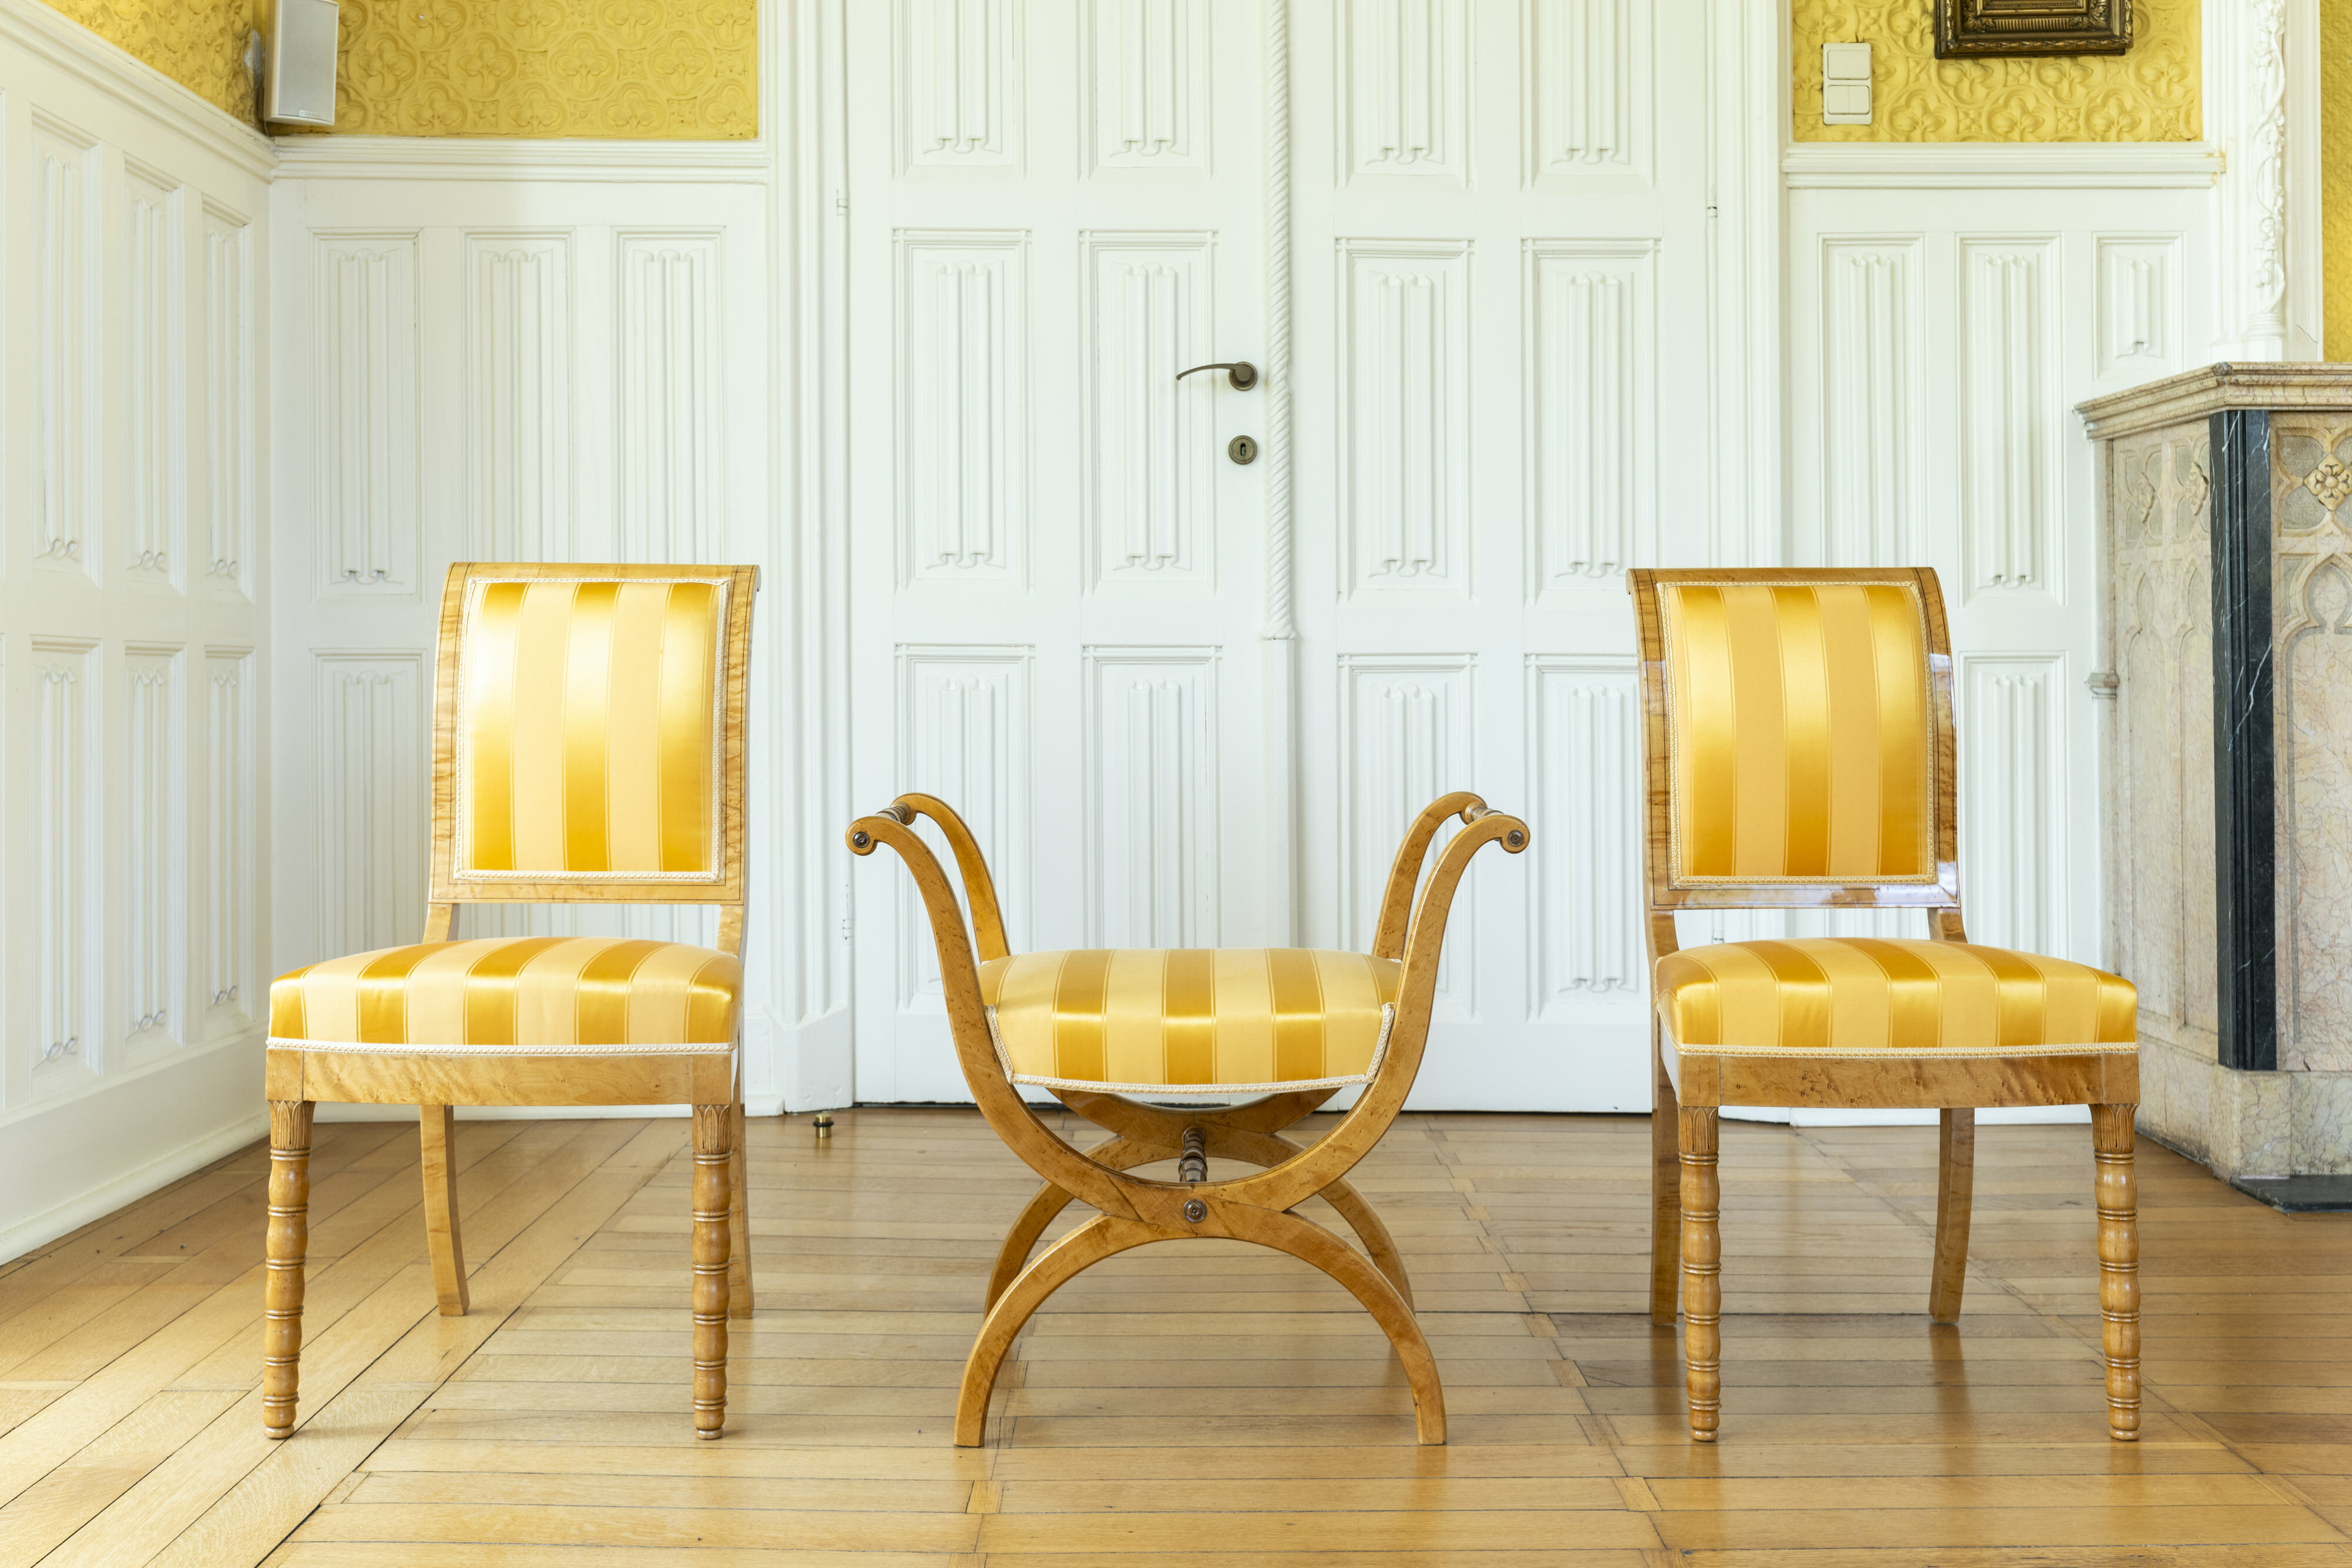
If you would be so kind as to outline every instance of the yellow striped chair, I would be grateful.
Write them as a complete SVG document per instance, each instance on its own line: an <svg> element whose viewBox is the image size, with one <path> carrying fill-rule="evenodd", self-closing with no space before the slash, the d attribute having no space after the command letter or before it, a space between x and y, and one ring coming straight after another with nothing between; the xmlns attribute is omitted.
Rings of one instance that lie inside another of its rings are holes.
<svg viewBox="0 0 2352 1568"><path fill-rule="evenodd" d="M2134 1129L2138 1092L2135 988L2124 978L2065 960L1968 943L1963 931L1958 868L1951 660L1940 591L1931 570L1633 570L1628 579L1639 625L1645 729L1647 926L1654 969L1653 1323L1672 1328L1681 1281L1691 1435L1712 1441L1719 1426L1721 1297L1717 1121L1718 1106L1934 1108L1940 1112L1941 1151L1929 1315L1939 1324L1957 1321L1965 1280L1977 1106L2089 1105L2093 1123L2106 1392L2112 1437L2136 1439L2140 1409ZM1727 909L1921 909L1928 939L1815 937L1678 946L1677 912Z"/></svg>
<svg viewBox="0 0 2352 1568"><path fill-rule="evenodd" d="M1300 949L1083 950L1010 954L992 877L974 837L953 810L931 795L908 794L849 828L848 844L860 856L887 844L908 862L933 927L951 1033L963 1074L989 1124L1045 1181L1002 1244L959 1395L954 1441L978 1447L1003 1358L1028 1318L1061 1286L1100 1260L1149 1243L1217 1236L1254 1242L1307 1260L1349 1289L1388 1334L1412 1385L1419 1440L1444 1442L1443 1387L1413 1311L1411 1283L1391 1234L1346 1177L1399 1113L1423 1059L1447 914L1470 859L1488 842L1517 854L1529 843L1525 825L1465 792L1433 801L1409 828L1385 885L1370 954ZM1029 1109L1023 1090L1043 1090L1115 1136L1083 1152L1064 1141ZM1363 1091L1336 1128L1307 1147L1281 1135L1342 1089ZM1032 1261L1028 1255L1055 1217L1075 1198L1100 1212ZM971 921L940 862L914 829L919 817L935 822L958 862ZM1356 1231L1365 1251L1292 1210L1318 1195ZM1235 1178L1209 1180L1212 1156L1259 1168ZM1443 826L1461 821L1422 886L1422 872ZM1135 1168L1173 1159L1177 1179L1146 1179Z"/></svg>
<svg viewBox="0 0 2352 1568"><path fill-rule="evenodd" d="M751 1301L743 1186L739 1033L744 894L744 721L754 568L457 563L447 577L440 626L434 742L431 886L422 943L313 963L273 983L267 1060L271 1141L264 1385L267 1436L287 1437L296 1424L311 1118L317 1101L419 1105L426 1228L440 1312L461 1316L469 1307L457 1197L453 1107L459 1104L575 1106L672 1103L692 1106L694 1417L698 1437L717 1438L724 1423L728 1317L749 1317ZM458 904L695 904L719 906L719 946L587 937L450 940Z"/></svg>

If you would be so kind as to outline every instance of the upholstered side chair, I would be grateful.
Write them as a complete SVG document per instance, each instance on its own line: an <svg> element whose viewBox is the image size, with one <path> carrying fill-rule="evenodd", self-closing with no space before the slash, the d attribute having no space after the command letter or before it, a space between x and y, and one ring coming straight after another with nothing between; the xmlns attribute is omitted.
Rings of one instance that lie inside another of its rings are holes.
<svg viewBox="0 0 2352 1568"><path fill-rule="evenodd" d="M440 621L434 737L430 889L421 943L310 964L274 982L266 1070L272 1131L263 1403L267 1436L289 1436L297 1413L310 1133L317 1101L419 1105L428 1251L442 1314L468 1310L453 1147L454 1106L681 1104L692 1106L693 1413L698 1437L719 1437L724 1420L728 1317L749 1317L751 1299L743 1174L739 1030L744 897L744 725L754 567L457 563L447 577ZM718 946L583 937L450 940L458 904L701 904L719 907Z"/></svg>
<svg viewBox="0 0 2352 1568"><path fill-rule="evenodd" d="M850 827L847 842L861 856L886 843L908 863L932 925L953 1042L967 1082L990 1125L1046 1183L1013 1222L987 1286L986 1312L962 1376L953 1434L958 1446L982 1445L992 1393L1003 1362L1022 1327L1053 1292L1094 1263L1144 1244L1214 1236L1248 1241L1304 1260L1348 1289L1386 1333L1409 1377L1421 1443L1445 1441L1443 1390L1394 1240L1346 1176L1377 1144L1401 1110L1423 1055L1446 921L1456 887L1476 852L1489 842L1518 854L1530 841L1525 825L1465 792L1432 803L1409 829L1385 884L1370 954L1297 949L1085 950L1010 954L992 877L974 837L952 810L930 795L908 794ZM1024 1089L1045 1091L1115 1137L1080 1152L1031 1112ZM1323 1138L1303 1147L1281 1134L1343 1089L1361 1087L1357 1103ZM914 825L928 816L953 852L970 905L971 925L940 862ZM1075 1198L1099 1212L1032 1260L1027 1256L1054 1218ZM1365 1251L1293 1210L1320 1195L1356 1231ZM1208 1180L1212 1156L1261 1167L1241 1177ZM1464 825L1441 849L1414 904L1432 843L1450 819ZM1174 1182L1132 1176L1135 1166L1177 1160ZM1188 1097L1204 1101L1201 1109L1171 1108Z"/></svg>
<svg viewBox="0 0 2352 1568"><path fill-rule="evenodd" d="M1967 942L1958 888L1951 659L1940 589L1932 570L1634 570L1628 574L1639 627L1645 732L1647 924L1654 970L1653 1323L1672 1328L1681 1279L1690 1428L1695 1439L1714 1440L1719 1425L1721 1302L1717 1109L1721 1105L1938 1109L1941 1145L1929 1318L1956 1322L1961 1305L1970 1214L1976 1107L2088 1104L2092 1119L2105 1388L2111 1437L2133 1441L2141 1421L2134 1119L2138 1095L2135 988L2125 979L2080 964ZM1811 937L1678 946L1677 912L1729 909L1921 909L1929 939Z"/></svg>

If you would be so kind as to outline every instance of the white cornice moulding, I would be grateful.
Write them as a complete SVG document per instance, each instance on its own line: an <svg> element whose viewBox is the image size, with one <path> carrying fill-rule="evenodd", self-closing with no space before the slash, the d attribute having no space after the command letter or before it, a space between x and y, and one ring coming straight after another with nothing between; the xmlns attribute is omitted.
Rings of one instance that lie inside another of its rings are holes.
<svg viewBox="0 0 2352 1568"><path fill-rule="evenodd" d="M178 82L37 0L0 0L0 41L14 45L120 101L133 112L158 122L258 179L268 180L278 159L269 139Z"/></svg>
<svg viewBox="0 0 2352 1568"><path fill-rule="evenodd" d="M772 151L765 138L741 141L415 137L360 135L302 135L278 140L277 179L462 180L607 183L762 183L771 172Z"/></svg>
<svg viewBox="0 0 2352 1568"><path fill-rule="evenodd" d="M2221 171L2221 157L2210 145L2202 142L2126 143L1801 143L1785 147L1780 163L1789 188L1964 189L1969 188L2190 188L2210 186Z"/></svg>

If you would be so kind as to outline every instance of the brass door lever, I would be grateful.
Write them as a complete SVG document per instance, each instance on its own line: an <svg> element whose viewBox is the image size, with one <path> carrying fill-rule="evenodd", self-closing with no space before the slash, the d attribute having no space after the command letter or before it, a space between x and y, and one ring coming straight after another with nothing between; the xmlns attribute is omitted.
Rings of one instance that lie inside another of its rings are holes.
<svg viewBox="0 0 2352 1568"><path fill-rule="evenodd" d="M1181 372L1176 379L1180 382L1186 377L1202 371L1213 371L1222 370L1227 371L1229 384L1236 391L1251 391L1258 382L1259 373L1255 364L1245 361L1227 363L1202 364Z"/></svg>

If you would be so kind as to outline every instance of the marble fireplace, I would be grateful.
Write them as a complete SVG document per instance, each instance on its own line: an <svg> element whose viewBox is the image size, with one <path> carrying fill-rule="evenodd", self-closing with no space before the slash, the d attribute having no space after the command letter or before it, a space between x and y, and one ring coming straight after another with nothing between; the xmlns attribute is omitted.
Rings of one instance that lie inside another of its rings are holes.
<svg viewBox="0 0 2352 1568"><path fill-rule="evenodd" d="M2144 1132L2206 1163L2220 1176L2284 1207L2352 1207L2352 364L2217 364L2081 404L2102 474L2102 669L2089 678L2103 699L2104 867L2108 963L2139 986Z"/></svg>

